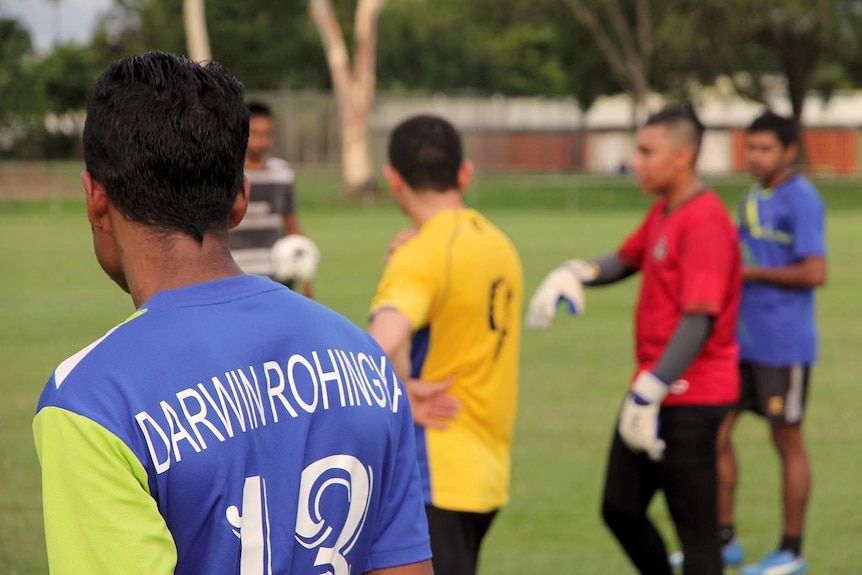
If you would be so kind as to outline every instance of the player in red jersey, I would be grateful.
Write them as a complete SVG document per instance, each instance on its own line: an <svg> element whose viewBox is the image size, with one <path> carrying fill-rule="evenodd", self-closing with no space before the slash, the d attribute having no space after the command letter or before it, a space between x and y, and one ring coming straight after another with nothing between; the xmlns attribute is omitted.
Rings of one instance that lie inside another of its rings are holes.
<svg viewBox="0 0 862 575"><path fill-rule="evenodd" d="M638 134L634 168L641 189L659 197L640 226L615 253L589 261L571 260L548 274L532 298L526 322L530 328L548 327L562 299L576 315L584 309L583 285L602 285L619 281L639 271L643 277L636 312L636 350L638 369L622 406L610 451L602 504L603 518L638 570L645 575L671 575L665 543L646 513L652 498L659 489L663 491L685 555L684 575L721 575L722 565L717 519L716 439L720 422L739 394L735 327L741 291L740 258L736 231L722 202L697 176L695 165L704 129L690 108L670 105L650 118Z"/></svg>

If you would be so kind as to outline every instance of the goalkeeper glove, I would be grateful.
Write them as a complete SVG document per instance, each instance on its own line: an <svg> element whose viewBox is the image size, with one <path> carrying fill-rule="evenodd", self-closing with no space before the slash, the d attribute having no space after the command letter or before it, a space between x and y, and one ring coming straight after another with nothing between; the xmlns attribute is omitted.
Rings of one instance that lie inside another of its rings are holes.
<svg viewBox="0 0 862 575"><path fill-rule="evenodd" d="M618 429L622 440L630 450L637 452L645 452L654 462L662 459L666 443L658 437L659 423L659 412L662 401L669 391L669 386L649 371L641 371L636 378L631 391L626 398L622 406L619 417Z"/></svg>
<svg viewBox="0 0 862 575"><path fill-rule="evenodd" d="M571 315L582 315L585 310L585 298L583 290L583 283L594 280L598 275L598 269L596 265L582 260L570 260L547 274L532 297L525 322L528 327L534 329L543 329L548 327L556 314L558 304L562 301L566 302Z"/></svg>

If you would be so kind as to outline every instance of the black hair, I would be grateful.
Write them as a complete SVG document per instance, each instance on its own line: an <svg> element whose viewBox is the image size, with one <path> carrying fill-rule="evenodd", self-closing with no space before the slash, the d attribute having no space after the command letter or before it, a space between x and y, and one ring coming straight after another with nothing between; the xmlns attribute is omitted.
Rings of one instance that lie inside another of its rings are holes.
<svg viewBox="0 0 862 575"><path fill-rule="evenodd" d="M202 242L206 232L223 227L226 231L231 210L243 181L243 168L249 128L248 110L243 100L243 85L217 63L201 65L184 58L156 51L123 59L109 66L93 87L87 99L87 114L83 136L84 157L87 169L95 179L102 183L110 200L125 217L164 232L183 232Z"/></svg>
<svg viewBox="0 0 862 575"><path fill-rule="evenodd" d="M669 104L647 119L645 126L663 125L679 139L692 146L693 150L693 160L697 159L702 143L703 135L705 128L698 118L694 110L690 104Z"/></svg>
<svg viewBox="0 0 862 575"><path fill-rule="evenodd" d="M789 145L798 142L798 130L796 122L791 118L779 115L767 109L763 114L756 118L747 129L747 133L760 132L773 132L785 148Z"/></svg>
<svg viewBox="0 0 862 575"><path fill-rule="evenodd" d="M249 101L247 105L250 117L263 117L272 118L273 114L270 106L265 103L258 101Z"/></svg>
<svg viewBox="0 0 862 575"><path fill-rule="evenodd" d="M458 188L458 175L463 159L461 138L454 126L442 118L429 115L419 115L401 122L393 131L390 137L388 149L389 160L391 165L414 191L433 191L442 192Z"/></svg>

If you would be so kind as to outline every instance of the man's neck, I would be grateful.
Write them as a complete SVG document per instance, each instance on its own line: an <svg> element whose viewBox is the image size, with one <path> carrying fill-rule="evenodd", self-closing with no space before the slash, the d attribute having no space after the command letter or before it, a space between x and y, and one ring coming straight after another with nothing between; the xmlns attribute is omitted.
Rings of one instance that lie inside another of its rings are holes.
<svg viewBox="0 0 862 575"><path fill-rule="evenodd" d="M414 193L414 201L408 213L414 227L418 229L437 214L444 211L460 210L466 208L461 192L457 190L452 190L444 192L427 191L418 193Z"/></svg>
<svg viewBox="0 0 862 575"><path fill-rule="evenodd" d="M170 239L150 238L150 246L141 251L127 251L125 255L134 259L126 264L126 278L131 296L136 308L150 299L159 292L234 276L241 275L242 271L233 260L226 242L208 234L202 243L184 234L177 234ZM159 251L153 250L153 244L159 244L164 248ZM135 252L141 256L135 257Z"/></svg>
<svg viewBox="0 0 862 575"><path fill-rule="evenodd" d="M774 188L781 184L792 176L794 172L789 166L779 171L771 174L761 182L762 188L767 189Z"/></svg>
<svg viewBox="0 0 862 575"><path fill-rule="evenodd" d="M264 169L266 166L267 156L254 157L246 156L244 165L245 169L250 170L257 170Z"/></svg>
<svg viewBox="0 0 862 575"><path fill-rule="evenodd" d="M704 185L693 171L678 178L664 194L667 201L668 208L672 209L682 204L704 188Z"/></svg>

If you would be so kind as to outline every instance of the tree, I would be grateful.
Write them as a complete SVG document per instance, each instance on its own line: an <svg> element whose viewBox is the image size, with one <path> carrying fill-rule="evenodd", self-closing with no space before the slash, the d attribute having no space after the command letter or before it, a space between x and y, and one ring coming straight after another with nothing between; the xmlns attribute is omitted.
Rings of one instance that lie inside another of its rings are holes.
<svg viewBox="0 0 862 575"><path fill-rule="evenodd" d="M598 49L606 61L612 73L633 99L633 122L637 123L645 118L647 110L647 98L650 92L653 61L658 47L656 29L670 12L674 4L673 0L656 1L644 0L634 0L634 4L623 5L620 0L605 0L588 3L583 0L564 0L575 17L591 34Z"/></svg>
<svg viewBox="0 0 862 575"><path fill-rule="evenodd" d="M212 60L212 56L205 14L205 0L184 0L183 20L186 37L189 58L194 61L199 62L208 61Z"/></svg>
<svg viewBox="0 0 862 575"><path fill-rule="evenodd" d="M328 63L341 122L342 170L344 184L348 193L355 196L372 191L376 188L369 139L369 122L375 99L377 22L387 0L358 0L354 21L355 46L352 65L342 30L331 0L310 0L309 7L311 18L319 31Z"/></svg>
<svg viewBox="0 0 862 575"><path fill-rule="evenodd" d="M305 17L308 5L307 0L206 0L207 30L211 45L217 48L215 59L240 79L248 90L295 88L323 90L331 87L325 58L320 48L319 36L313 24ZM115 0L114 8L102 21L100 28L111 44L123 54L139 53L152 48L180 54L190 54L183 26L176 25L184 19L185 0Z"/></svg>
<svg viewBox="0 0 862 575"><path fill-rule="evenodd" d="M839 36L838 8L841 4L840 0L745 0L736 0L739 6L728 6L728 10L736 7L739 39L747 40L766 52L773 60L776 70L784 76L787 82L787 90L795 121L800 124L806 95L811 87L817 69Z"/></svg>
<svg viewBox="0 0 862 575"><path fill-rule="evenodd" d="M754 78L744 90L751 96L762 99L763 77L779 75L785 79L787 96L791 104L793 118L800 127L806 98L813 88L826 95L843 83L848 83L857 57L862 31L862 7L857 0L711 0L712 8L724 12L703 28L704 33L723 36L725 44L740 46L741 50L725 51L723 65L729 76ZM803 152L801 162L805 161Z"/></svg>
<svg viewBox="0 0 862 575"><path fill-rule="evenodd" d="M393 2L381 16L378 56L378 85L380 89L392 92L496 94L511 96L561 96L585 93L608 85L602 77L583 75L584 64L600 62L593 51L584 51L585 34L582 28L570 18L566 8L557 0L532 0L528 3L518 0L415 0L408 2Z"/></svg>
<svg viewBox="0 0 862 575"><path fill-rule="evenodd" d="M33 48L30 36L26 28L16 19L0 18L0 126L14 119L19 119L33 111L33 103L39 100L38 95L34 94L32 90L33 79L27 64L28 58L32 56Z"/></svg>

